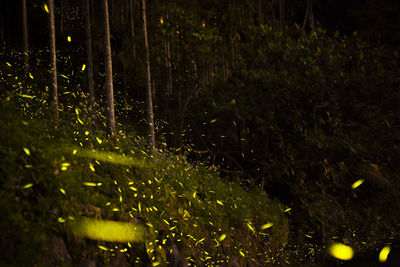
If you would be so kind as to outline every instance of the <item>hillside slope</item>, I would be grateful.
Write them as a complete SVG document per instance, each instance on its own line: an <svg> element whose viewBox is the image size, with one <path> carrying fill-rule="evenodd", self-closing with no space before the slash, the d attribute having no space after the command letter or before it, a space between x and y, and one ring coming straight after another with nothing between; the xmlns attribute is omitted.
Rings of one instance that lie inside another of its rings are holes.
<svg viewBox="0 0 400 267"><path fill-rule="evenodd" d="M288 237L288 223L284 211L284 207L257 189L244 190L238 182L226 182L219 178L214 169L188 163L183 156L177 156L161 150L154 155L149 154L141 140L127 135L121 131L116 139L111 142L106 139L105 133L89 125L90 114L73 107L63 113L61 122L57 125L43 115L34 115L30 107L24 107L25 113L14 108L21 96L14 96L0 104L0 211L0 265L73 265L86 262L95 262L96 266L153 265L224 265L228 263L234 266L255 262L261 265L283 261L285 257L282 249ZM38 99L30 98L22 101L32 107Z"/></svg>

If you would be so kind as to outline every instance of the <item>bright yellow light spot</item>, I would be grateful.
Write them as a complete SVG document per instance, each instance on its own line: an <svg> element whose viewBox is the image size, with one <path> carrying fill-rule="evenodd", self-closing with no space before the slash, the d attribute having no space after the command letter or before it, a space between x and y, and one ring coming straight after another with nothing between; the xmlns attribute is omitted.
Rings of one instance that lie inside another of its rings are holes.
<svg viewBox="0 0 400 267"><path fill-rule="evenodd" d="M89 135L89 131L85 131L85 135Z"/></svg>
<svg viewBox="0 0 400 267"><path fill-rule="evenodd" d="M248 222L247 225L250 230L254 233L255 231L254 227L252 226L250 222Z"/></svg>
<svg viewBox="0 0 400 267"><path fill-rule="evenodd" d="M108 248L104 247L105 246L98 245L98 249L99 248L102 250L108 251Z"/></svg>
<svg viewBox="0 0 400 267"><path fill-rule="evenodd" d="M83 184L87 186L95 187L98 185L96 183L88 182L84 182Z"/></svg>
<svg viewBox="0 0 400 267"><path fill-rule="evenodd" d="M33 186L33 184L31 183L29 183L24 186L22 187L25 189L27 189Z"/></svg>
<svg viewBox="0 0 400 267"><path fill-rule="evenodd" d="M79 119L81 118L78 117L77 119L80 124L84 125L83 121Z"/></svg>
<svg viewBox="0 0 400 267"><path fill-rule="evenodd" d="M361 185L364 181L363 179L359 179L359 180L352 184L352 188L354 189Z"/></svg>
<svg viewBox="0 0 400 267"><path fill-rule="evenodd" d="M385 246L381 251L379 255L379 261L383 263L384 262L386 262L388 255L391 249L391 247L389 246Z"/></svg>
<svg viewBox="0 0 400 267"><path fill-rule="evenodd" d="M84 65L83 63L81 71L84 71L86 67L85 63Z"/></svg>
<svg viewBox="0 0 400 267"><path fill-rule="evenodd" d="M78 236L96 240L102 240L112 242L145 242L146 229L144 225L113 221L105 220L104 221L100 220L85 218L73 225L73 233ZM99 248L104 250L103 248L99 247Z"/></svg>
<svg viewBox="0 0 400 267"><path fill-rule="evenodd" d="M273 226L273 223L269 223L265 224L261 226L261 230L263 230L269 228Z"/></svg>
<svg viewBox="0 0 400 267"><path fill-rule="evenodd" d="M95 172L95 169L91 163L89 166L90 167L91 171Z"/></svg>
<svg viewBox="0 0 400 267"><path fill-rule="evenodd" d="M288 212L292 209L290 208L288 208L284 210L284 213Z"/></svg>
<svg viewBox="0 0 400 267"><path fill-rule="evenodd" d="M192 198L196 198L196 196L197 192L194 192L192 196L194 197Z"/></svg>
<svg viewBox="0 0 400 267"><path fill-rule="evenodd" d="M137 188L136 188L132 186L130 187L129 188L133 191L137 191Z"/></svg>
<svg viewBox="0 0 400 267"><path fill-rule="evenodd" d="M7 66L10 67L12 66L10 63L6 62Z"/></svg>
<svg viewBox="0 0 400 267"><path fill-rule="evenodd" d="M97 142L100 144L102 143L102 140L100 138L96 137Z"/></svg>
<svg viewBox="0 0 400 267"><path fill-rule="evenodd" d="M75 148L72 153L73 153L74 156L77 152L77 150Z"/></svg>
<svg viewBox="0 0 400 267"><path fill-rule="evenodd" d="M226 234L222 234L219 238L219 241L222 241L226 238Z"/></svg>
<svg viewBox="0 0 400 267"><path fill-rule="evenodd" d="M205 27L206 27L205 22L203 20L202 26Z"/></svg>
<svg viewBox="0 0 400 267"><path fill-rule="evenodd" d="M70 36L67 37L68 42L71 42L72 40Z"/></svg>
<svg viewBox="0 0 400 267"><path fill-rule="evenodd" d="M61 193L65 195L66 193L66 191L62 188L59 189Z"/></svg>
<svg viewBox="0 0 400 267"><path fill-rule="evenodd" d="M245 255L243 251L241 249L239 252L241 256L245 257Z"/></svg>
<svg viewBox="0 0 400 267"><path fill-rule="evenodd" d="M30 153L30 152L28 148L23 148L24 151L29 157Z"/></svg>
<svg viewBox="0 0 400 267"><path fill-rule="evenodd" d="M225 205L219 200L215 201L220 205Z"/></svg>
<svg viewBox="0 0 400 267"><path fill-rule="evenodd" d="M29 72L29 77L32 79L34 79L32 74L30 73Z"/></svg>
<svg viewBox="0 0 400 267"><path fill-rule="evenodd" d="M214 119L209 122L212 123L216 122L217 119Z"/></svg>
<svg viewBox="0 0 400 267"><path fill-rule="evenodd" d="M203 238L201 239L195 243L195 246L197 246L197 245L205 240L205 238ZM172 228L171 227L171 229L172 229Z"/></svg>
<svg viewBox="0 0 400 267"><path fill-rule="evenodd" d="M65 222L65 219L60 217L58 218L58 222L62 223Z"/></svg>
<svg viewBox="0 0 400 267"><path fill-rule="evenodd" d="M163 24L164 23L163 18L162 16L160 19L160 23Z"/></svg>
<svg viewBox="0 0 400 267"><path fill-rule="evenodd" d="M34 96L22 94L19 96L26 98L32 99L36 97Z"/></svg>
<svg viewBox="0 0 400 267"><path fill-rule="evenodd" d="M49 13L49 10L47 4L44 4L44 8L45 12Z"/></svg>
<svg viewBox="0 0 400 267"><path fill-rule="evenodd" d="M352 248L343 244L339 243L334 243L330 248L330 253L332 256L341 260L349 260L353 258L354 253Z"/></svg>

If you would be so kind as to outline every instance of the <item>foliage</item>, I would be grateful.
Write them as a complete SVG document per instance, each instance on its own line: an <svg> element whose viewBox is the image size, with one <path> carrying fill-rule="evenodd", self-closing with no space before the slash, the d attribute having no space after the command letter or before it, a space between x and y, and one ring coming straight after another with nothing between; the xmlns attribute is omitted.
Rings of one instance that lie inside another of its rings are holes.
<svg viewBox="0 0 400 267"><path fill-rule="evenodd" d="M361 251L373 250L398 235L394 225L399 224L399 218L393 211L393 207L398 207L399 186L398 147L399 128L397 106L400 100L398 54L370 46L355 34L351 36L328 35L322 29L306 34L296 29L286 35L263 25L241 33L239 48L240 65L227 77L218 74L216 84L196 99L189 113L191 117L191 127L199 129L191 138L195 147L207 147L213 155L211 163L218 164L228 175L234 171L252 183L261 185L270 195L278 198L292 208L291 225L293 238L304 246L304 238L312 243L322 244L331 239L345 240ZM365 179L366 183L353 190L351 185L359 179ZM201 154L192 153L195 158L202 158Z"/></svg>
<svg viewBox="0 0 400 267"><path fill-rule="evenodd" d="M271 200L256 187L247 192L236 182L226 182L220 179L214 170L189 163L182 157L160 151L155 155L150 154L140 138L127 135L121 130L115 141L108 141L104 132L92 126L88 119L91 111L81 106L61 113L64 120L55 125L49 120L38 119L30 105L23 114L13 107L22 100L20 95L8 95L8 99L1 104L0 142L1 190L1 231L9 234L1 237L2 263L22 265L39 263L43 260L47 240L53 235L63 237L75 265L84 258L96 259L98 264L107 265L119 251L126 251L128 262L145 264L153 262L165 263L172 258L170 250L176 245L183 258L192 264L216 265L234 257L239 264L252 259L261 264L282 248L287 236L287 222L280 204ZM104 241L89 242L73 235L71 229L75 222L85 217L129 222L144 225L148 231L146 243L108 243ZM36 98L22 98L25 103L34 102ZM261 225L272 223L272 227L261 230ZM258 254L259 248L266 253Z"/></svg>

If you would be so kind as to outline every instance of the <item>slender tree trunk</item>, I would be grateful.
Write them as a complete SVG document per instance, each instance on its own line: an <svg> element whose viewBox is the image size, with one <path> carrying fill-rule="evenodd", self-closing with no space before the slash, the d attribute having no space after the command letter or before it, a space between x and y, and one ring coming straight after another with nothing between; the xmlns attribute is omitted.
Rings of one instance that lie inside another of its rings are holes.
<svg viewBox="0 0 400 267"><path fill-rule="evenodd" d="M148 41L147 29L146 12L146 0L142 0L142 4L143 26L144 37L145 47L146 66L147 86L147 118L149 134L149 143L152 148L155 148L155 140L154 123L154 119L152 97L151 79L150 64L149 50Z"/></svg>
<svg viewBox="0 0 400 267"><path fill-rule="evenodd" d="M112 62L111 47L110 40L109 19L108 4L108 0L103 0L103 9L104 15L103 19L104 23L104 30L105 34L104 38L105 50L105 73L106 77L105 82L105 87L107 94L107 108L108 130L111 137L115 136L116 132L115 119L114 103L113 92L113 85Z"/></svg>
<svg viewBox="0 0 400 267"><path fill-rule="evenodd" d="M23 35L24 55L24 66L25 74L26 78L28 76L29 68L29 57L28 35L28 28L27 17L26 0L22 0L22 7L23 27Z"/></svg>
<svg viewBox="0 0 400 267"><path fill-rule="evenodd" d="M280 20L280 27L281 31L284 31L285 25L285 15L286 11L285 0L280 0L279 4Z"/></svg>
<svg viewBox="0 0 400 267"><path fill-rule="evenodd" d="M85 1L85 5L86 31L86 38L87 60L87 69L88 87L90 99L90 103L92 107L95 101L94 90L93 74L92 53L91 29L90 5L90 4L89 0L83 0Z"/></svg>
<svg viewBox="0 0 400 267"><path fill-rule="evenodd" d="M315 27L314 13L313 10L313 0L309 0L310 6L310 18L309 16L310 23L310 27L311 31L314 31Z"/></svg>
<svg viewBox="0 0 400 267"><path fill-rule="evenodd" d="M91 2L90 1L91 12L91 16L92 14L91 19L92 19L91 21L91 25L95 26L93 25L95 25L94 5L94 0L90 0Z"/></svg>
<svg viewBox="0 0 400 267"><path fill-rule="evenodd" d="M60 7L60 35L62 36L64 33L64 16L65 4L65 0L61 0Z"/></svg>
<svg viewBox="0 0 400 267"><path fill-rule="evenodd" d="M54 11L54 0L48 0L49 17L49 21L50 43L50 50L51 54L50 58L52 75L53 101L53 107L55 111L56 120L59 121L58 98L57 76L56 57L56 51L55 32Z"/></svg>
<svg viewBox="0 0 400 267"><path fill-rule="evenodd" d="M311 0L307 0L307 7L305 16L303 21L302 28L304 30L306 26L307 22L308 20L309 22L309 26L312 32L313 30L314 32L314 22L313 5L313 1Z"/></svg>
<svg viewBox="0 0 400 267"><path fill-rule="evenodd" d="M0 1L0 44L3 44L4 40L5 42L4 35L5 22L4 15L4 5L3 1Z"/></svg>
<svg viewBox="0 0 400 267"><path fill-rule="evenodd" d="M135 39L135 35L134 28L135 30L134 21L134 11L133 4L132 0L129 1L130 14L130 18L131 34L131 40L132 48L131 46L132 51L133 61L133 68L135 71L136 53Z"/></svg>
<svg viewBox="0 0 400 267"><path fill-rule="evenodd" d="M264 0L258 0L258 24L260 25L264 24L263 19L263 10L262 1Z"/></svg>
<svg viewBox="0 0 400 267"><path fill-rule="evenodd" d="M124 113L127 118L128 112L128 104L127 100L129 96L128 97L127 82L127 68L124 64L123 67L123 94L124 96L123 101Z"/></svg>
<svg viewBox="0 0 400 267"><path fill-rule="evenodd" d="M272 22L271 24L274 29L278 28L276 26L276 22L275 7L275 1L273 0L271 3L270 7L271 7Z"/></svg>
<svg viewBox="0 0 400 267"><path fill-rule="evenodd" d="M1 44L5 41L4 36L4 20L5 22L3 15L4 14L1 14L0 19L0 42Z"/></svg>
<svg viewBox="0 0 400 267"><path fill-rule="evenodd" d="M167 34L166 33L165 40L165 61L167 72L167 92L168 100L172 95L172 74L171 57L170 44L169 39ZM166 19L168 19L168 11L166 11L165 16Z"/></svg>

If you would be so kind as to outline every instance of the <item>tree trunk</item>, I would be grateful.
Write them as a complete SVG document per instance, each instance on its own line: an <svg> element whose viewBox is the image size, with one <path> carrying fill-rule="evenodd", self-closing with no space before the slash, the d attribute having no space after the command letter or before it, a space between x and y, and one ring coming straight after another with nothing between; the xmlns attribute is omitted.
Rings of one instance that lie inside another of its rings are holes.
<svg viewBox="0 0 400 267"><path fill-rule="evenodd" d="M314 32L314 22L313 5L313 1L311 0L307 0L307 7L305 16L303 21L302 28L304 30L307 23L308 20L309 22L309 26L312 32L313 30Z"/></svg>
<svg viewBox="0 0 400 267"><path fill-rule="evenodd" d="M92 20L91 21L92 23L90 24L94 26L95 24L94 5L94 0L90 0L91 2L90 1L91 12L92 16L91 17Z"/></svg>
<svg viewBox="0 0 400 267"><path fill-rule="evenodd" d="M56 51L55 32L54 11L54 0L48 0L49 18L50 43L50 51L51 53L50 58L52 75L53 101L53 107L55 111L56 120L58 121L59 120L58 99L57 76L56 57Z"/></svg>
<svg viewBox="0 0 400 267"><path fill-rule="evenodd" d="M136 55L135 37L135 35L134 28L135 30L134 21L134 11L133 4L132 0L129 1L130 14L131 38L131 45L132 43L131 50L133 51L131 51L133 59L133 73L135 77L135 73L136 67L135 69Z"/></svg>
<svg viewBox="0 0 400 267"><path fill-rule="evenodd" d="M65 0L61 0L60 7L60 35L62 36L64 33L64 16L65 4Z"/></svg>
<svg viewBox="0 0 400 267"><path fill-rule="evenodd" d="M258 0L258 24L260 25L264 24L263 15L263 8L262 1L264 0Z"/></svg>
<svg viewBox="0 0 400 267"><path fill-rule="evenodd" d="M132 50L133 58L134 62L136 59L136 51L135 42L134 25L134 17L133 8L133 4L132 0L130 0L130 15L131 33Z"/></svg>
<svg viewBox="0 0 400 267"><path fill-rule="evenodd" d="M285 0L280 0L279 4L280 20L280 27L281 31L284 31L285 25L285 15L286 11Z"/></svg>
<svg viewBox="0 0 400 267"><path fill-rule="evenodd" d="M104 23L104 29L105 37L104 35L105 53L105 73L106 77L105 82L105 87L107 94L107 114L108 130L111 137L114 137L116 133L115 118L114 104L113 91L113 85L112 62L111 47L110 40L109 19L108 4L108 0L103 0L103 9L104 15L103 19Z"/></svg>
<svg viewBox="0 0 400 267"><path fill-rule="evenodd" d="M152 148L155 148L155 140L154 123L154 119L152 97L151 83L150 60L149 54L148 37L147 32L146 9L146 0L142 0L142 4L143 26L144 37L145 47L146 66L147 86L147 118L149 134L149 143Z"/></svg>
<svg viewBox="0 0 400 267"><path fill-rule="evenodd" d="M272 18L271 16L272 21L271 25L274 29L278 28L276 26L276 22L275 7L275 1L272 1L270 5L271 12Z"/></svg>
<svg viewBox="0 0 400 267"><path fill-rule="evenodd" d="M4 35L4 20L3 15L1 15L0 20L0 43L3 44L5 40Z"/></svg>
<svg viewBox="0 0 400 267"><path fill-rule="evenodd" d="M2 45L5 40L4 37L5 20L4 17L4 5L3 1L0 1L0 44Z"/></svg>
<svg viewBox="0 0 400 267"><path fill-rule="evenodd" d="M26 0L22 0L22 7L23 27L23 35L24 55L24 63L25 77L29 76L28 75L29 69L29 55L28 48L29 50L28 41L28 30L27 15L26 4Z"/></svg>
<svg viewBox="0 0 400 267"><path fill-rule="evenodd" d="M169 100L172 95L172 70L171 59L172 61L171 54L170 43L169 39L168 34L166 34L165 39L165 61L167 72L167 97ZM166 21L168 18L168 12L166 9L165 15Z"/></svg>
<svg viewBox="0 0 400 267"><path fill-rule="evenodd" d="M315 25L314 17L313 6L313 0L309 0L310 6L310 18L309 16L310 23L310 27L311 31L314 31Z"/></svg>
<svg viewBox="0 0 400 267"><path fill-rule="evenodd" d="M87 69L88 87L90 99L90 103L92 107L95 101L94 91L93 74L92 53L91 34L91 30L90 9L90 4L89 0L85 0L85 4L86 30L86 38L87 58Z"/></svg>

